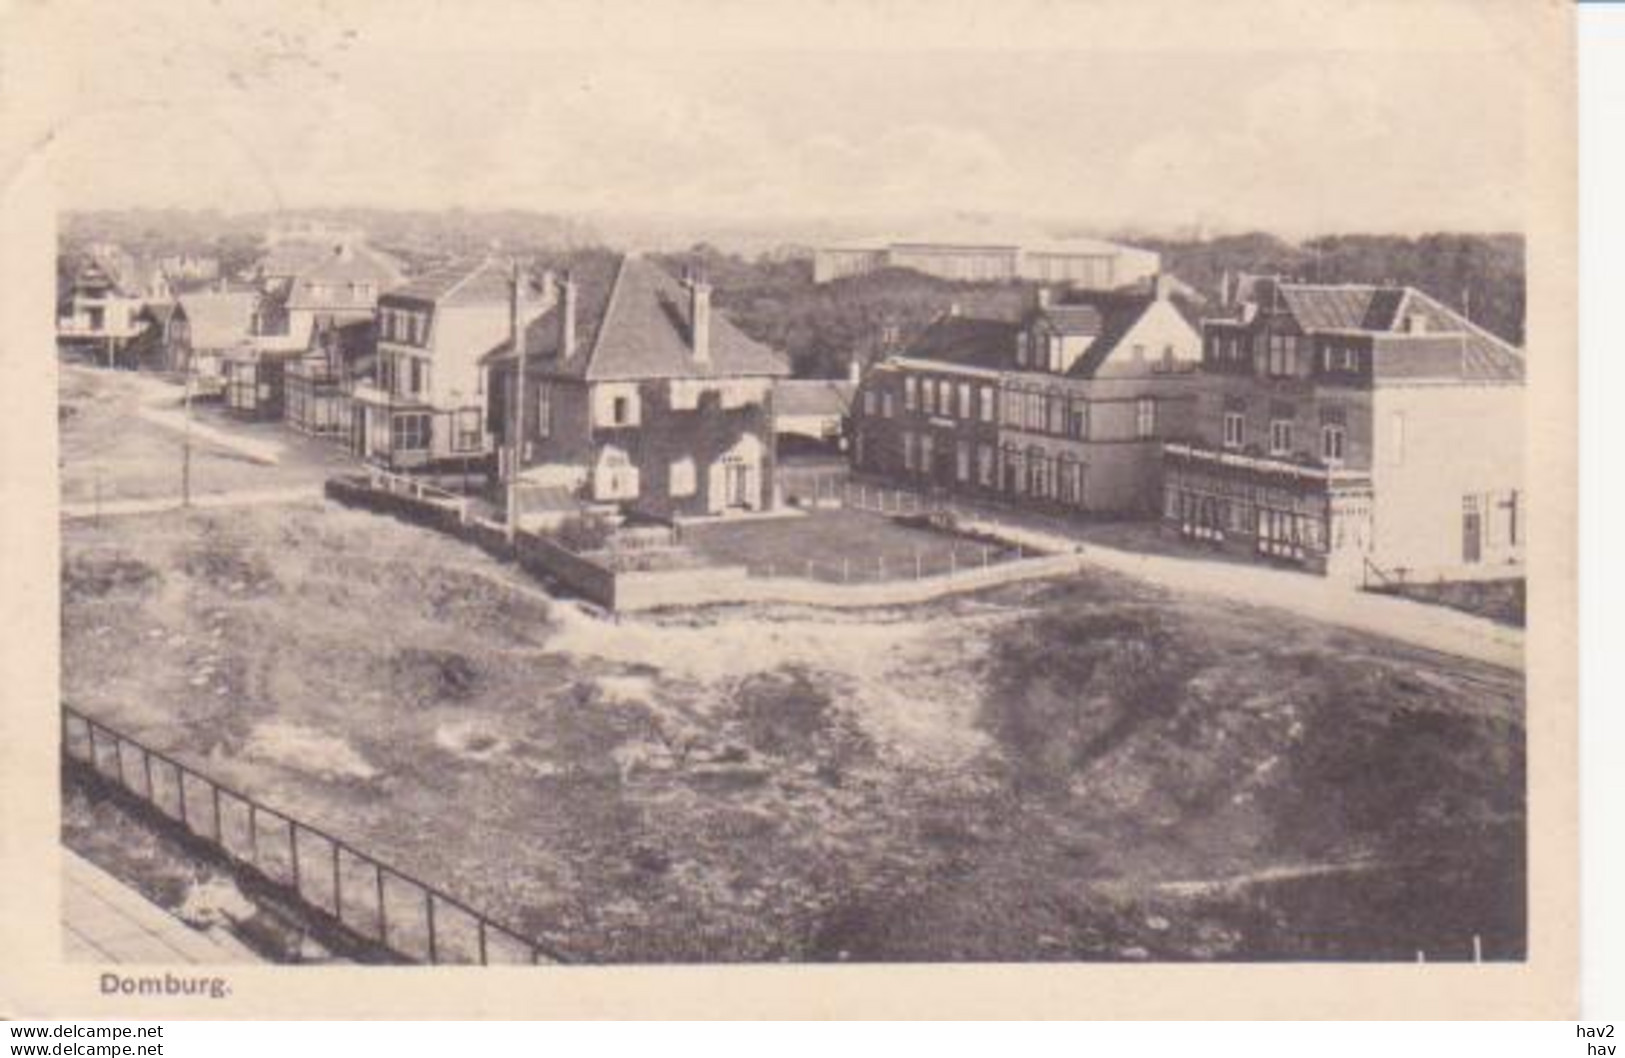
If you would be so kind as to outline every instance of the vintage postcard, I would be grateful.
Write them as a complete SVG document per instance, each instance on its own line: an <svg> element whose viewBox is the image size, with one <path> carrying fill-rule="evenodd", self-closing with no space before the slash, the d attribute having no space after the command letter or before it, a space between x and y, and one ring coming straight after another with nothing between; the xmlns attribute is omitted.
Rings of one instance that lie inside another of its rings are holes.
<svg viewBox="0 0 1625 1058"><path fill-rule="evenodd" d="M903 3L57 3L7 4L0 78L4 634L0 639L0 1016L529 1017L533 1016L1566 1017L1576 1010L1574 56L1570 7L1556 0Z"/></svg>

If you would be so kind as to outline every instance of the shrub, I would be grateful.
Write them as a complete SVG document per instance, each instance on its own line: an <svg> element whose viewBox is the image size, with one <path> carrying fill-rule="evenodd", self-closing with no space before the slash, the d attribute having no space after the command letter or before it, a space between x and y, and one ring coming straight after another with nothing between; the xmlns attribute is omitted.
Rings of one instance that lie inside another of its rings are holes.
<svg viewBox="0 0 1625 1058"><path fill-rule="evenodd" d="M574 553L601 550L609 543L614 528L603 516L593 512L583 512L568 517L562 521L554 532L554 539L564 548Z"/></svg>

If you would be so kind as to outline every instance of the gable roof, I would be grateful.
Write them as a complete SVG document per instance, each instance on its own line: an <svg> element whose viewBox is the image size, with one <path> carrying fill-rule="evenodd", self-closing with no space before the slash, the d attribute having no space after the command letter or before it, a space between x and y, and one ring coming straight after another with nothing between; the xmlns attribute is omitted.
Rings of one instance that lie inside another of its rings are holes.
<svg viewBox="0 0 1625 1058"><path fill-rule="evenodd" d="M1068 302L1037 309L1029 318L1041 318L1061 334L1092 337L1093 341L1066 373L1073 377L1087 377L1093 375L1120 345L1122 341L1157 300L1153 293L1110 291L1076 291Z"/></svg>
<svg viewBox="0 0 1625 1058"><path fill-rule="evenodd" d="M257 301L256 294L241 292L210 292L182 295L177 301L188 323L191 344L194 348L221 349L232 347L250 342L251 324Z"/></svg>
<svg viewBox="0 0 1625 1058"><path fill-rule="evenodd" d="M783 379L774 384L774 410L778 416L841 416L850 408L856 384L845 379Z"/></svg>
<svg viewBox="0 0 1625 1058"><path fill-rule="evenodd" d="M714 305L711 311L710 356L705 362L695 360L690 345L689 295L676 279L653 262L634 256L621 257L607 283L597 274L588 282L578 281L576 307L576 353L567 360L560 358L560 321L562 309L559 299L525 329L525 355L547 374L588 380L628 380L753 376L783 377L789 374L787 361L778 353L741 333ZM486 357L487 362L512 356L506 341Z"/></svg>
<svg viewBox="0 0 1625 1058"><path fill-rule="evenodd" d="M1150 292L1105 291L1071 291L1067 301L1034 308L1019 322L945 315L934 322L903 352L905 357L994 370L1016 370L1015 352L1021 332L1039 325L1063 336L1093 339L1066 374L1071 377L1090 377L1102 366L1158 298Z"/></svg>

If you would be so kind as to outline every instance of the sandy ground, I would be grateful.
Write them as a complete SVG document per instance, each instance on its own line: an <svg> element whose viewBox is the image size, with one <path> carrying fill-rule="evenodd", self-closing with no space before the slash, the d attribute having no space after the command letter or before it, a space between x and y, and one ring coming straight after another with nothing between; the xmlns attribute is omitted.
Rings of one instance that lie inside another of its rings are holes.
<svg viewBox="0 0 1625 1058"><path fill-rule="evenodd" d="M1269 609L1169 591L1103 572L912 608L839 614L794 608L738 608L611 622L558 599L467 545L381 517L315 504L139 516L64 527L64 689L71 702L588 960L1389 957L1485 935L1492 956L1521 946L1521 863L1507 850L1522 828L1522 693L1518 674Z"/></svg>

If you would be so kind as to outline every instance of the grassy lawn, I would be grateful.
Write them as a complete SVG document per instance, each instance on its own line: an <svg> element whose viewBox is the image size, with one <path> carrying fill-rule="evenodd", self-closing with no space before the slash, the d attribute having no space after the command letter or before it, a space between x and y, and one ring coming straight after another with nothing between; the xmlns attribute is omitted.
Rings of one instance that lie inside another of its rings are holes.
<svg viewBox="0 0 1625 1058"><path fill-rule="evenodd" d="M893 518L864 510L816 509L804 515L744 521L723 521L685 527L681 535L684 543L717 564L748 566L754 575L807 577L829 581L869 582L930 576L1015 558L1014 550L922 526L904 524Z"/></svg>
<svg viewBox="0 0 1625 1058"><path fill-rule="evenodd" d="M172 513L64 527L63 689L68 701L589 961L1384 958L1469 958L1474 932L1494 959L1523 953L1523 690L1520 676L1282 614L1166 593L1105 573L1018 586L915 608L848 613L747 607L604 624L456 541L385 518L317 505ZM878 538L870 519L845 521L846 545L799 540L798 556L831 555ZM753 533L793 522L724 525Z"/></svg>
<svg viewBox="0 0 1625 1058"><path fill-rule="evenodd" d="M183 390L148 376L64 364L59 377L59 433L62 500L71 503L180 497L182 484L183 433L141 417L142 406L179 413ZM330 473L355 464L339 446L300 435L276 423L246 423L231 418L217 405L198 404L194 410L196 423L277 448L278 463L264 463L195 435L191 455L191 487L195 496L223 492L319 485Z"/></svg>

